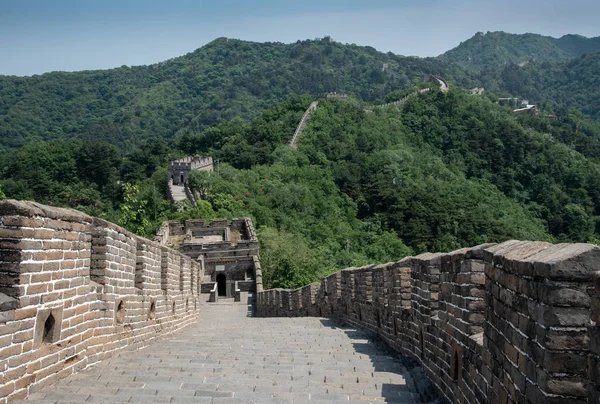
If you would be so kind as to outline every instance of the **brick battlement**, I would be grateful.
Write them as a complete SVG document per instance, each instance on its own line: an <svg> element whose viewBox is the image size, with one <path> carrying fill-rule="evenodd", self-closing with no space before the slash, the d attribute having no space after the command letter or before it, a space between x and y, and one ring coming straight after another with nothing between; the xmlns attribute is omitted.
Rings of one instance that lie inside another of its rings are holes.
<svg viewBox="0 0 600 404"><path fill-rule="evenodd" d="M178 252L156 242L139 237L116 225L74 210L54 208L35 203L9 200L0 203L0 404L14 398L22 398L44 386L125 349L141 348L159 337L173 332L197 320L199 312L199 281L205 276L201 264Z"/></svg>
<svg viewBox="0 0 600 404"><path fill-rule="evenodd" d="M298 290L266 290L257 294L257 316L315 316L336 317L351 325L368 329L376 333L397 351L416 360L442 395L451 403L600 403L600 271L600 247L586 244L551 244L543 242L508 241L501 244L489 244L448 253L426 254L387 264L346 269Z"/></svg>

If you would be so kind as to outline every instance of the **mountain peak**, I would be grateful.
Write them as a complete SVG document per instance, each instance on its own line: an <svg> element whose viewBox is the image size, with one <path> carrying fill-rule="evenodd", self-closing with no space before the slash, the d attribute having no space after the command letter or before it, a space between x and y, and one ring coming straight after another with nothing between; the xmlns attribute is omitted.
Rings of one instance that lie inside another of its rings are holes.
<svg viewBox="0 0 600 404"><path fill-rule="evenodd" d="M566 61L586 53L600 50L600 37L590 38L575 34L568 34L558 38L531 33L519 34L508 33L501 31L490 31L486 33L478 32L472 37L455 48L444 53L442 57L470 68L481 70L498 67L507 64L520 64L532 61Z"/></svg>

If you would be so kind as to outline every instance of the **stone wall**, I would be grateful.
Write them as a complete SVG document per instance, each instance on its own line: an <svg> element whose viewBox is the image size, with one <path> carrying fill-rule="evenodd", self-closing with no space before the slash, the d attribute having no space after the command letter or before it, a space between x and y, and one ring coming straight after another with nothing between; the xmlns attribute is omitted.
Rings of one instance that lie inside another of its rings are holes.
<svg viewBox="0 0 600 404"><path fill-rule="evenodd" d="M266 290L257 294L257 315L262 316L327 316L339 318L348 324L374 331L395 350L416 360L441 395L450 402L475 403L598 403L600 396L600 274L595 274L600 268L600 247L584 244L551 244L543 242L508 241L501 244L489 244L448 253L426 254L387 264L345 269L323 280L296 290Z"/></svg>
<svg viewBox="0 0 600 404"><path fill-rule="evenodd" d="M588 365L589 379L591 382L589 385L589 403L596 403L600 402L600 272L596 272L594 278L595 288L592 297L592 321L589 330L590 352L588 360Z"/></svg>
<svg viewBox="0 0 600 404"><path fill-rule="evenodd" d="M73 210L54 208L30 202L2 201L0 205L0 404L14 398L22 398L46 385L125 349L134 349L147 345L158 337L172 332L198 319L198 299L199 281L203 275L201 266L187 257L156 242L141 238L113 224Z"/></svg>

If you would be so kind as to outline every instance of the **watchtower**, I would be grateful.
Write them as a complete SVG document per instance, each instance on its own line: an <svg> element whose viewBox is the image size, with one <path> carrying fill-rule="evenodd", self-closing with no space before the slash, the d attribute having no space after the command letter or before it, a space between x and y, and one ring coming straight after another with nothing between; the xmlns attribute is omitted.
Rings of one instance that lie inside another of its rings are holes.
<svg viewBox="0 0 600 404"><path fill-rule="evenodd" d="M191 170L213 171L213 161L211 156L189 156L181 159L170 161L168 165L168 177L172 180L174 185L185 185L188 179Z"/></svg>

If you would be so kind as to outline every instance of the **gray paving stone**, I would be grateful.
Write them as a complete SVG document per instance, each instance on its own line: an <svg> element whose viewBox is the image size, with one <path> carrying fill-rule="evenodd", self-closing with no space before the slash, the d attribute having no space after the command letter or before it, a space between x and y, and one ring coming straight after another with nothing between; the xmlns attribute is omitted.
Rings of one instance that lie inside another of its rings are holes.
<svg viewBox="0 0 600 404"><path fill-rule="evenodd" d="M200 321L182 330L174 337L166 337L141 351L122 353L31 395L25 403L107 402L230 404L245 403L282 403L289 404L337 402L391 402L414 403L419 401L409 388L413 382L400 361L370 343L366 333L348 328L326 326L317 318L252 318L246 316L248 309L244 305L202 303Z"/></svg>

